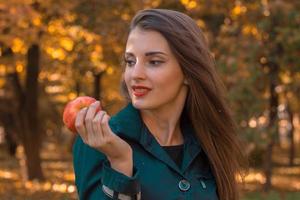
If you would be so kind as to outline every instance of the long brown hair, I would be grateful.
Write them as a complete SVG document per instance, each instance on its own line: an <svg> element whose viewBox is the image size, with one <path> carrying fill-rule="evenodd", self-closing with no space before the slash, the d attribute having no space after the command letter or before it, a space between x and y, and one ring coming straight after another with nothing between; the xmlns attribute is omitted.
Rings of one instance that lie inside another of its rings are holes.
<svg viewBox="0 0 300 200"><path fill-rule="evenodd" d="M219 200L239 200L239 189L236 175L241 175L240 177L244 178L243 171L248 165L246 157L241 148L241 142L237 135L237 127L230 112L229 108L225 101L225 88L215 68L215 62L202 31L197 25L193 19L186 15L177 11L162 9L146 9L138 12L131 22L129 33L136 27L146 30L153 30L162 34L168 42L172 51L180 65L190 87L186 101L186 109L188 112L198 139L208 158L217 183ZM130 100L126 86L123 80L122 85L122 93Z"/></svg>

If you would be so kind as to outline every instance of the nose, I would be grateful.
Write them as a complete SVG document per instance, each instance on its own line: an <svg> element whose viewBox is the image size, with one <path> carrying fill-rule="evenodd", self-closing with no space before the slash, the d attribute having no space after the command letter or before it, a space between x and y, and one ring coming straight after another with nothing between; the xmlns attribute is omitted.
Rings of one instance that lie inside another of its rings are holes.
<svg viewBox="0 0 300 200"><path fill-rule="evenodd" d="M135 80L144 79L146 78L145 69L142 63L138 62L133 66L132 71L132 78Z"/></svg>

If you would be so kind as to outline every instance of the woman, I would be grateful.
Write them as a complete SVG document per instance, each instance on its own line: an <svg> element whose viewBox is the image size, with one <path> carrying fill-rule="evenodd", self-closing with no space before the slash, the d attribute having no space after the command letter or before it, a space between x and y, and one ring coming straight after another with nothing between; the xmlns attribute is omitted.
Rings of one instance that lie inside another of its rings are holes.
<svg viewBox="0 0 300 200"><path fill-rule="evenodd" d="M123 91L128 100L128 105L112 118L104 111L96 112L100 105L99 101L80 111L77 115L75 125L79 135L74 146L74 166L76 178L76 185L80 199L125 199L162 200L180 199L201 200L238 200L238 186L235 175L241 172L241 165L244 157L236 133L236 128L228 107L224 101L224 89L215 69L214 61L202 32L191 18L181 12L161 9L149 9L138 12L131 22L124 58L125 66L122 85Z"/></svg>

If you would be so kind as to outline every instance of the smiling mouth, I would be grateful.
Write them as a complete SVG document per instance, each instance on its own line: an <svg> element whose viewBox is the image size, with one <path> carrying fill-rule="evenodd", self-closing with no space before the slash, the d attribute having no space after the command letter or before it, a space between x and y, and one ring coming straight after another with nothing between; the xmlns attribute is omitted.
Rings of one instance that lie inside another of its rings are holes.
<svg viewBox="0 0 300 200"><path fill-rule="evenodd" d="M146 95L150 90L148 89L140 88L136 88L134 89L133 90L133 95L137 97L141 97Z"/></svg>

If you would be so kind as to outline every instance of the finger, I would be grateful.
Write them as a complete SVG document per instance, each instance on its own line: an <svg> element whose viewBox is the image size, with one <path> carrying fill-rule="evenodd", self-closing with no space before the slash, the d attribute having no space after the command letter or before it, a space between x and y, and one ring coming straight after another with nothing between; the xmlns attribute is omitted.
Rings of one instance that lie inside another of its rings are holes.
<svg viewBox="0 0 300 200"><path fill-rule="evenodd" d="M104 111L99 111L96 115L93 121L92 126L93 130L95 134L96 137L99 134L102 139L103 135L101 127L101 123L102 119L106 112Z"/></svg>
<svg viewBox="0 0 300 200"><path fill-rule="evenodd" d="M108 136L113 133L110 127L108 121L109 123L110 117L108 114L105 114L102 119L101 124L101 126L104 137L107 136Z"/></svg>
<svg viewBox="0 0 300 200"><path fill-rule="evenodd" d="M87 108L84 108L80 110L77 114L75 120L75 127L78 133L84 141L86 138L86 130L84 125L84 121L86 114Z"/></svg>
<svg viewBox="0 0 300 200"><path fill-rule="evenodd" d="M87 112L85 119L85 123L86 129L88 135L91 134L93 134L93 131L92 122L95 116L96 111L99 106L100 106L100 102L98 101L97 101L93 103L88 107Z"/></svg>

